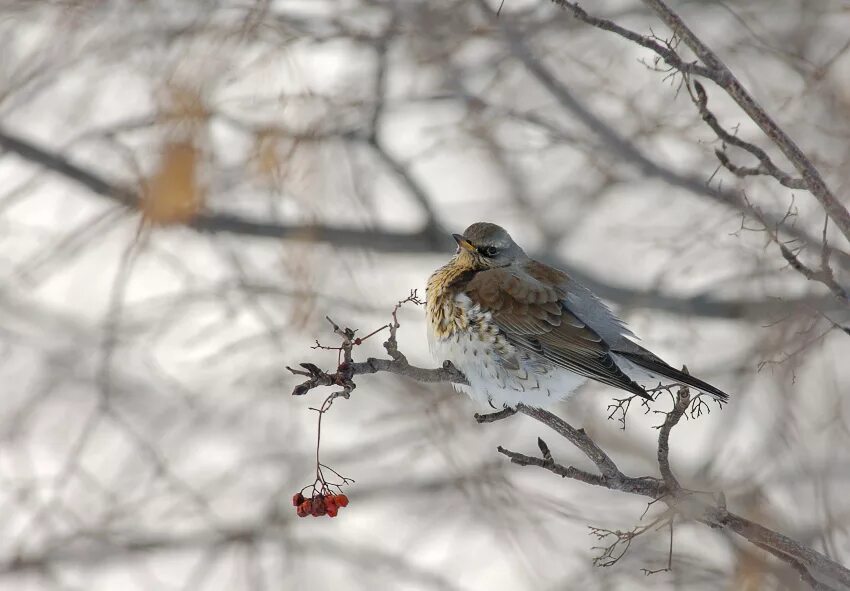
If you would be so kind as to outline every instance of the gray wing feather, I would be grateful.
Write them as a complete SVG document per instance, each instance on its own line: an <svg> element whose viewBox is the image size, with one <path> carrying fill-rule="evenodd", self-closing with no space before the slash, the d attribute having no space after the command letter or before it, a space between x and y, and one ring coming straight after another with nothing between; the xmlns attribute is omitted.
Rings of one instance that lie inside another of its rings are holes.
<svg viewBox="0 0 850 591"><path fill-rule="evenodd" d="M625 324L612 312L610 308L589 289L575 280L571 279L562 287L567 294L563 302L569 310L600 336L610 347L631 350L631 347L638 347L628 338L637 338Z"/></svg>
<svg viewBox="0 0 850 591"><path fill-rule="evenodd" d="M604 340L612 350L615 362L625 360L630 364L635 364L654 379L661 376L680 384L686 384L710 395L722 402L728 401L729 395L708 383L674 368L652 353L631 340L637 338L620 319L615 316L608 306L587 288L574 280L569 280L562 288L567 294L563 300L564 306ZM617 368L623 370L628 367ZM631 376L627 370L626 374Z"/></svg>

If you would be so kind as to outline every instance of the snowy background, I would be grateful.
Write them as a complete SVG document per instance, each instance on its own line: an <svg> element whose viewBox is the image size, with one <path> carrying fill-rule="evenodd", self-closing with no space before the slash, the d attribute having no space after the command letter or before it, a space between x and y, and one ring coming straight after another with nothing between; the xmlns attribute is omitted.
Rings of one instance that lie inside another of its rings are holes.
<svg viewBox="0 0 850 591"><path fill-rule="evenodd" d="M312 481L319 393L291 398L296 379L284 367L308 360L332 368L335 353L310 349L315 340L334 344L325 316L366 333L387 322L392 306L452 255L451 234L480 219L503 224L526 250L568 270L610 301L651 350L733 394L731 405L676 427L670 453L685 487L726 493L728 508L785 533L845 563L850 559L850 377L847 311L826 289L789 269L774 243L722 195L746 198L777 220L808 261L819 256L824 217L813 197L760 176L742 180L717 167L715 135L701 120L678 76L654 70L649 51L576 21L547 1L507 0L496 20L474 2L444 0L282 1L3 1L0 5L0 379L0 590L410 589L797 589L798 577L740 542L697 525L677 525L673 573L641 574L667 564L667 530L638 538L622 562L596 569L590 525L626 530L640 523L646 501L508 464L496 445L533 454L541 434L562 462L590 468L577 451L523 416L479 427L472 403L450 389L383 375L361 377L352 399L338 401L323 424L323 460L357 482L346 490L352 502L336 519L298 519L289 503L293 493ZM844 1L672 2L816 163L845 205L850 175L850 12ZM555 411L590 434L631 475L655 475L656 415L631 411L626 431L607 416L615 390L593 383ZM669 35L640 2L589 3L584 8L644 34ZM709 104L725 127L767 149L784 168L791 168L720 90L707 85ZM417 365L430 366L422 308L407 305L400 314L400 347ZM515 56L517 38L574 98L579 108L552 94ZM848 284L850 261L847 242L827 229L838 281ZM384 354L378 336L356 350L358 358Z"/></svg>

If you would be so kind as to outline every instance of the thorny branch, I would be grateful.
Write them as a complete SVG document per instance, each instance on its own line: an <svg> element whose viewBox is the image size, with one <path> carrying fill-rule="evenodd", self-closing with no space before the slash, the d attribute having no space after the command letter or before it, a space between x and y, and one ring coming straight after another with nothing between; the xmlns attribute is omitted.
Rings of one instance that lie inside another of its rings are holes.
<svg viewBox="0 0 850 591"><path fill-rule="evenodd" d="M601 539L613 536L614 543L599 549L603 552L594 562L600 566L611 566L619 560L635 538L651 528L670 527L670 556L667 569L644 570L645 575L668 570L672 561L673 519L697 521L710 527L735 533L789 565L814 589L837 590L850 587L850 570L817 551L775 531L728 511L724 495L720 492L715 503L710 503L699 497L707 495L684 489L674 475L668 458L671 432L690 408L690 416L696 417L703 413L704 402L699 397L691 398L687 389L683 388L675 395L673 409L665 413L665 420L659 427L657 455L660 476L631 476L622 472L612 458L582 429L577 429L559 417L548 411L523 405L486 415L474 415L478 423L491 423L521 413L540 422L568 441L595 465L597 473L558 463L543 439L538 437L539 458L500 447L496 450L518 465L539 467L563 477L612 490L652 498L650 505L662 501L668 508L649 525L637 527L627 532L591 528L591 532ZM426 383L468 383L464 375L447 361L441 368L429 369L411 366L397 346L398 308L406 302L419 303L415 290L393 309L391 322L368 336L389 328L389 337L383 345L391 359L371 358L364 362L353 362L353 348L359 344L354 331L332 323L334 333L342 339L339 347L321 347L339 351L342 359L335 373L327 372L310 363L300 363L306 371L289 368L294 374L309 376L308 380L295 387L292 395L303 395L320 386L341 386L347 396L355 387L354 378L359 375L388 372Z"/></svg>

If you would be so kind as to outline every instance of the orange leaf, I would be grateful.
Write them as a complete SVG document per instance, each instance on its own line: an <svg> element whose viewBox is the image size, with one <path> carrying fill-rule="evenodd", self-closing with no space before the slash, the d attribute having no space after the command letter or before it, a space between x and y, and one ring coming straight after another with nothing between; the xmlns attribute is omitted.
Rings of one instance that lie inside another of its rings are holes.
<svg viewBox="0 0 850 591"><path fill-rule="evenodd" d="M198 150L190 140L168 144L163 154L158 168L148 183L146 192L141 204L144 219L147 223L164 225L190 222L199 212L203 202L203 196L197 180Z"/></svg>

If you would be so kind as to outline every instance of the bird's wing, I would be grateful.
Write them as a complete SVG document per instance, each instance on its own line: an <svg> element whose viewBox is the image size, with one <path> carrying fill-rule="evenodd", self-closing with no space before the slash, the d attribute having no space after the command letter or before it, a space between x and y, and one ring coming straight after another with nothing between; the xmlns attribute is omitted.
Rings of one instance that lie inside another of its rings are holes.
<svg viewBox="0 0 850 591"><path fill-rule="evenodd" d="M571 311L602 337L613 349L623 344L624 348L631 344L630 338L637 339L621 319L617 317L605 303L588 288L564 272L537 261L531 260L524 266L524 270L530 275L541 282L557 286L565 293L564 301Z"/></svg>
<svg viewBox="0 0 850 591"><path fill-rule="evenodd" d="M720 402L728 402L729 397L727 393L712 385L681 370L676 369L651 352L631 342L631 347L627 350L613 350L614 354L634 364L646 372L648 376L654 379L666 378L676 384L692 387L711 396Z"/></svg>
<svg viewBox="0 0 850 591"><path fill-rule="evenodd" d="M611 355L609 346L602 337L568 309L565 302L566 294L558 285L538 279L516 268L499 268L478 272L466 285L463 290L473 303L492 314L492 319L509 341L519 348L541 356L559 366L584 376L648 398L644 389L630 378L619 368Z"/></svg>
<svg viewBox="0 0 850 591"><path fill-rule="evenodd" d="M561 271L532 260L525 265L523 270L540 282L554 285L565 294L563 301L566 308L602 338L614 355L615 364L624 359L630 364L635 365L654 380L665 378L678 384L691 386L723 402L729 399L728 394L706 382L673 367L651 352L631 340L637 338L613 312L590 290ZM634 375L626 366L625 370Z"/></svg>

